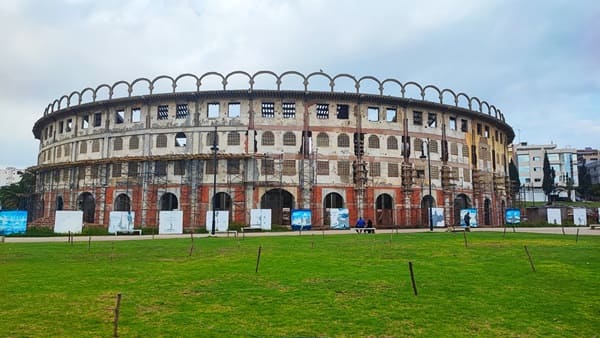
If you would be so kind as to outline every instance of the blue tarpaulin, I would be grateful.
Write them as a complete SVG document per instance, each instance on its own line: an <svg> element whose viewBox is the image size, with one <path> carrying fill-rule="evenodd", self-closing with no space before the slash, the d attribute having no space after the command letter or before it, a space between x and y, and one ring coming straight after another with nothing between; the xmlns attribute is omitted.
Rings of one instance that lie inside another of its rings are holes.
<svg viewBox="0 0 600 338"><path fill-rule="evenodd" d="M0 211L0 235L7 235L24 233L26 232L27 218L27 211Z"/></svg>

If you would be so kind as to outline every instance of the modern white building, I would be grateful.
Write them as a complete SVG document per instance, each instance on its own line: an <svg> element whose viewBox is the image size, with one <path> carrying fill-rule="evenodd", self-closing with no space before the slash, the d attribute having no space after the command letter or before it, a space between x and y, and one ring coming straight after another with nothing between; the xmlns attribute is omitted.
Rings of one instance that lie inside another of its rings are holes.
<svg viewBox="0 0 600 338"><path fill-rule="evenodd" d="M521 188L521 200L528 201L544 201L548 200L542 188L543 176L543 169L544 153L548 155L549 165L555 170L555 178L554 182L556 187L554 194L561 198L568 198L575 199L575 189L578 185L577 150L573 148L558 148L556 144L540 145L528 145L525 141L515 146L516 157L520 180Z"/></svg>
<svg viewBox="0 0 600 338"><path fill-rule="evenodd" d="M3 168L0 168L0 186L6 186L14 183L18 183L20 179L19 172L24 170L22 169L18 169L15 167L7 167Z"/></svg>

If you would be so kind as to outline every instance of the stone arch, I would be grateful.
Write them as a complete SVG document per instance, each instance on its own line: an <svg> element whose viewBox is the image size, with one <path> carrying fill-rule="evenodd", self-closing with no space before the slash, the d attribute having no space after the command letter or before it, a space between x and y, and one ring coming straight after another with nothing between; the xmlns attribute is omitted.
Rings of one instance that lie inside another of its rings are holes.
<svg viewBox="0 0 600 338"><path fill-rule="evenodd" d="M56 210L63 210L64 206L64 201L62 196L58 196L56 200Z"/></svg>
<svg viewBox="0 0 600 338"><path fill-rule="evenodd" d="M277 81L278 83L279 78L276 73L275 73L271 71L261 70L263 71L259 71L253 74L250 80L250 89L253 90L256 83L257 78L262 75L266 74L267 75L271 75L274 77L275 81L275 85L277 86Z"/></svg>
<svg viewBox="0 0 600 338"><path fill-rule="evenodd" d="M95 200L93 196L90 192L83 192L78 196L77 200L77 204L78 210L83 211L83 222L90 223L94 223L95 219Z"/></svg>
<svg viewBox="0 0 600 338"><path fill-rule="evenodd" d="M212 208L213 206L214 210L221 211L229 211L230 218L232 215L232 201L231 197L228 193L224 192L219 192L214 195Z"/></svg>
<svg viewBox="0 0 600 338"><path fill-rule="evenodd" d="M459 194L455 197L454 202L454 220L453 225L459 226L461 222L461 220L460 213L461 209L471 208L472 204L470 198L465 194Z"/></svg>
<svg viewBox="0 0 600 338"><path fill-rule="evenodd" d="M375 203L376 209L376 219L375 224L377 225L390 226L394 224L393 214L394 204L393 197L386 193L384 193L379 195L376 199Z"/></svg>
<svg viewBox="0 0 600 338"><path fill-rule="evenodd" d="M434 198L430 195L426 195L422 198L421 203L421 225L429 227L429 219L430 215L429 211L429 207L433 208L436 206L436 202Z"/></svg>
<svg viewBox="0 0 600 338"><path fill-rule="evenodd" d="M344 208L344 199L339 193L335 192L331 192L326 195L323 200L323 225L327 225L331 224L330 215L329 210L331 209Z"/></svg>
<svg viewBox="0 0 600 338"><path fill-rule="evenodd" d="M277 188L278 189L272 189L266 192L261 198L260 209L271 209L272 215L272 224L290 225L290 213L292 208L294 208L294 196L286 190Z"/></svg>
<svg viewBox="0 0 600 338"><path fill-rule="evenodd" d="M167 192L162 195L160 199L160 210L163 211L170 211L178 209L178 200L174 193Z"/></svg>
<svg viewBox="0 0 600 338"><path fill-rule="evenodd" d="M398 141L396 137L392 135L387 137L387 149L390 150L397 150L398 148Z"/></svg>
<svg viewBox="0 0 600 338"><path fill-rule="evenodd" d="M130 211L131 209L131 201L128 195L124 193L120 193L115 199L114 204L114 211Z"/></svg>

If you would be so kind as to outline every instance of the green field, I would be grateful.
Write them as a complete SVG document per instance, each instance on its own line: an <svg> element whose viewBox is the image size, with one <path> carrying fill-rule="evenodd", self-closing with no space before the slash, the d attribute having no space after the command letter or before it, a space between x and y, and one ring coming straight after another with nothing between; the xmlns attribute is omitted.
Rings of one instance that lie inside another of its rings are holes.
<svg viewBox="0 0 600 338"><path fill-rule="evenodd" d="M300 336L304 337L427 336L595 337L600 331L600 236L583 237L548 235L476 232L468 234L467 248L462 233L437 233L263 237L231 238L197 238L190 257L190 239L100 242L59 243L0 244L0 337L68 337L112 337L116 294L122 293L118 331L121 337L161 337ZM407 262L412 262L418 294L414 295ZM255 270L259 246L262 250L257 274ZM535 273L524 249L525 244L533 260Z"/></svg>

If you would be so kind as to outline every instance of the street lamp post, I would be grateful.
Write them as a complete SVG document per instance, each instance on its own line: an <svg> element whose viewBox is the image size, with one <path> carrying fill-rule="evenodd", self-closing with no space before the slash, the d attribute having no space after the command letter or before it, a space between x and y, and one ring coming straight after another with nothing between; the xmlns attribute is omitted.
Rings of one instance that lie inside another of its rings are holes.
<svg viewBox="0 0 600 338"><path fill-rule="evenodd" d="M422 150L422 155L419 157L422 159L427 158L428 169L429 191L428 205L429 227L430 231L433 231L432 207L432 199L433 201L432 192L431 167L430 148L430 140L428 137L427 141L423 140L423 143L426 143L427 147L427 155L425 155L425 152L423 147Z"/></svg>
<svg viewBox="0 0 600 338"><path fill-rule="evenodd" d="M215 125L213 136L213 144L211 148L213 152L213 187L212 210L212 220L211 235L214 236L215 234L216 223L215 217L216 219L216 190L217 168L218 170L217 161L217 154L218 150L217 141L217 126Z"/></svg>

